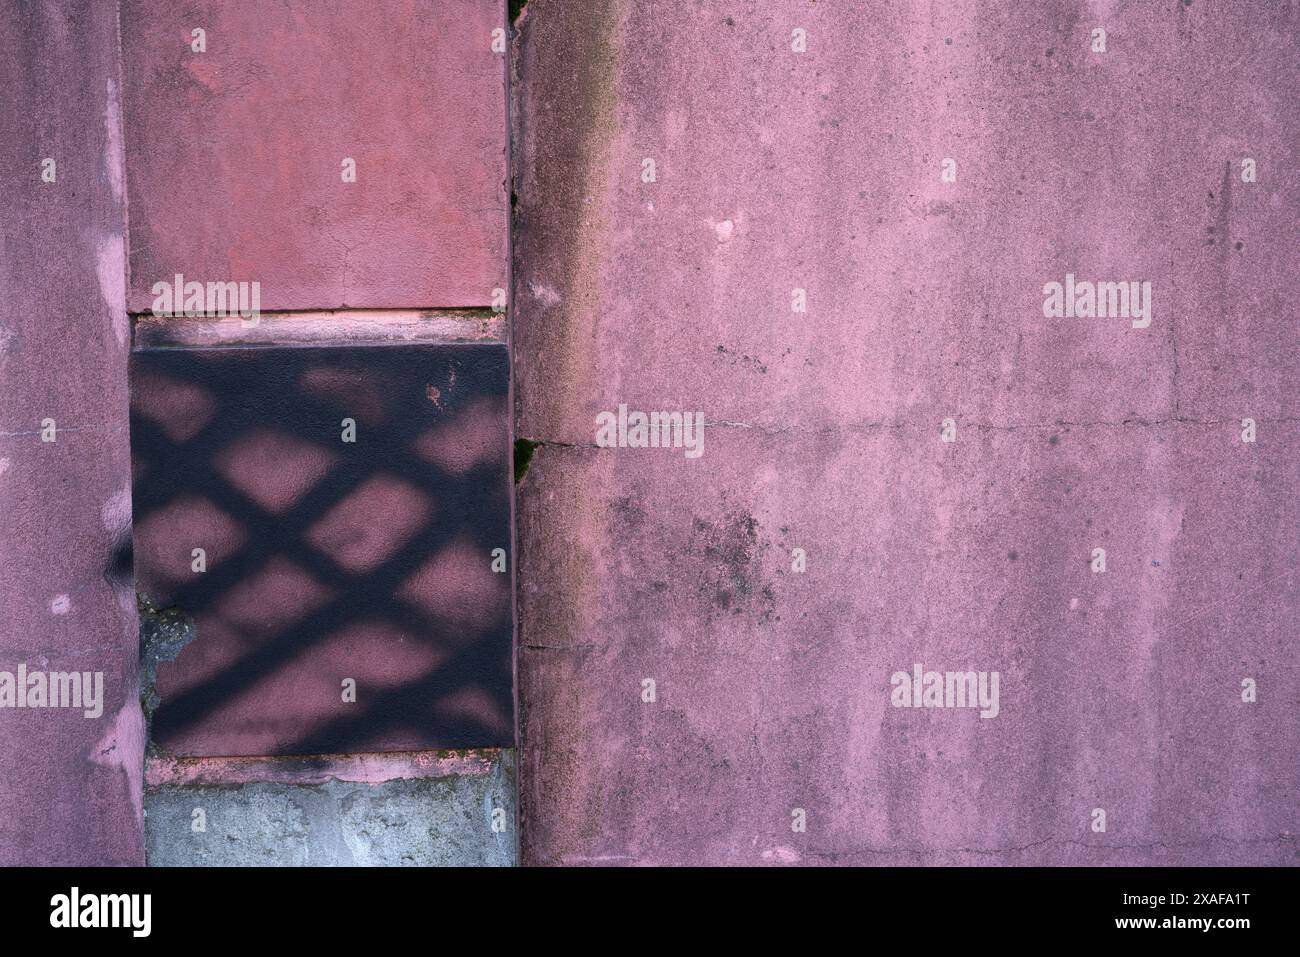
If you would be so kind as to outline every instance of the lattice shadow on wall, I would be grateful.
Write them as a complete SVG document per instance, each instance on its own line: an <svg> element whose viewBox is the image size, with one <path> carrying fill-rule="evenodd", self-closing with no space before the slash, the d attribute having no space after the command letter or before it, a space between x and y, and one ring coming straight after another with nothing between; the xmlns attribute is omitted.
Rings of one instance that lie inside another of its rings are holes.
<svg viewBox="0 0 1300 957"><path fill-rule="evenodd" d="M197 638L159 666L151 733L155 746L179 755L266 755L408 750L509 745L513 740L510 573L493 571L493 549L510 549L506 349L500 344L150 349L131 356L136 589L158 607L193 617ZM345 419L355 423L355 442L344 441ZM356 684L356 702L345 701L348 679Z"/></svg>

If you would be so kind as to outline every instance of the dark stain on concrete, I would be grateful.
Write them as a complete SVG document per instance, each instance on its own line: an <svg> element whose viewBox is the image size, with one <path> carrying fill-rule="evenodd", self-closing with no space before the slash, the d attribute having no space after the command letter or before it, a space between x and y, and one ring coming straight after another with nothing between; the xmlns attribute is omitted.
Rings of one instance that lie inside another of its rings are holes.
<svg viewBox="0 0 1300 957"><path fill-rule="evenodd" d="M758 536L759 521L747 514L732 511L720 522L712 524L697 517L693 522L689 550L693 559L703 558L704 564L697 592L707 603L723 613L738 614L748 612L763 624L773 619L775 605L775 595L769 583L763 581L760 556L764 547Z"/></svg>
<svg viewBox="0 0 1300 957"><path fill-rule="evenodd" d="M183 648L198 638L194 618L180 607L160 607L147 595L137 592L136 599L140 625L140 690L141 702L147 722L151 722L152 715L161 702L155 688L158 664L163 661L175 661Z"/></svg>

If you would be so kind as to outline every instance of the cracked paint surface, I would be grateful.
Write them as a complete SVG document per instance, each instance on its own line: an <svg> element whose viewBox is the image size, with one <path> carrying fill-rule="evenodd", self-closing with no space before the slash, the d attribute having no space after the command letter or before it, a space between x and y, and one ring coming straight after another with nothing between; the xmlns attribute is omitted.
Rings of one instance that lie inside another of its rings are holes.
<svg viewBox="0 0 1300 957"><path fill-rule="evenodd" d="M514 59L516 434L537 445L518 490L522 860L526 863L947 864L1296 864L1300 815L1295 636L1300 355L1288 296L1296 286L1295 11L1288 7L980 3L876 5L857 10L792 3L645 9L530 0ZM703 410L710 435L701 460L651 449L595 449L595 415L623 401L635 409ZM1118 320L1044 320L1042 287L1067 276L1152 282L1155 320L1144 330ZM928 669L1000 671L1000 715L890 706L890 675L920 662ZM1245 156L1263 172L1252 184L1236 175ZM807 31L807 53L791 52L792 28ZM1089 49L1096 26L1107 29L1107 53ZM1257 442L1240 441L1244 417L1256 420ZM1104 575L1089 567L1095 547L1108 552ZM1258 682L1258 701L1241 701L1245 677ZM954 419L957 442L940 441L943 419ZM956 160L956 182L940 180L943 159ZM792 311L794 289L805 290L807 313ZM655 159L656 181L641 181L644 159Z"/></svg>

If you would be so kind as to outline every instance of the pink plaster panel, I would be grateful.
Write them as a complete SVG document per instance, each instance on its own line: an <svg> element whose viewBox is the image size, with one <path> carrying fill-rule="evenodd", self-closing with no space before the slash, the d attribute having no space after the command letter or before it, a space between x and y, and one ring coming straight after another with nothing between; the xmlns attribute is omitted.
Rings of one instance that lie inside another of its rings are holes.
<svg viewBox="0 0 1300 957"><path fill-rule="evenodd" d="M493 51L493 30L504 26L502 4L485 0L341 0L306 4L128 1L122 4L128 189L131 198L130 309L150 311L153 284L178 274L197 281L259 281L263 310L490 306L493 288L504 287L506 221L504 55ZM355 160L356 182L343 182L343 160ZM193 52L192 30L204 30L205 52Z"/></svg>

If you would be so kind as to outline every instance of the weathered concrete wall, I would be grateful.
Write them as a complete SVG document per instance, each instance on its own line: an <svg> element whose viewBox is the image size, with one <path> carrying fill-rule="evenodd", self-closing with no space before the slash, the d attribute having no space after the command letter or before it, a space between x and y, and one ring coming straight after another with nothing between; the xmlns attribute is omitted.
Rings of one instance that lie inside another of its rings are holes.
<svg viewBox="0 0 1300 957"><path fill-rule="evenodd" d="M494 751L458 758L433 758L425 763L413 755L359 757L339 760L242 762L200 761L151 764L150 787L145 796L149 860L153 866L507 866L515 862L513 751Z"/></svg>
<svg viewBox="0 0 1300 957"><path fill-rule="evenodd" d="M522 854L526 863L760 863L1295 864L1300 764L1295 647L1300 348L1294 335L1298 11L1292 4L1070 2L583 4L530 0L514 62L517 435L541 442L518 495ZM633 410L703 411L706 450L594 448L595 416L625 403ZM891 707L891 674L924 669L1000 672L1000 713ZM1153 320L1043 318L1044 284L1079 279L1152 282ZM1257 441L1242 442L1243 418L1256 421ZM1108 553L1105 574L1090 567L1097 547ZM1106 30L1106 52L1093 52L1093 29ZM1257 682L1258 700L1243 701L1243 679Z"/></svg>
<svg viewBox="0 0 1300 957"><path fill-rule="evenodd" d="M86 718L86 708L14 708L21 693L0 674L0 864L117 865L143 862L141 798L144 736L136 682L137 630L130 560L131 509L126 362L130 336L125 307L124 203L117 13L114 5L67 2L4 4L0 9L0 271L0 670L14 680L21 665L31 672L76 672L102 675L102 714Z"/></svg>

